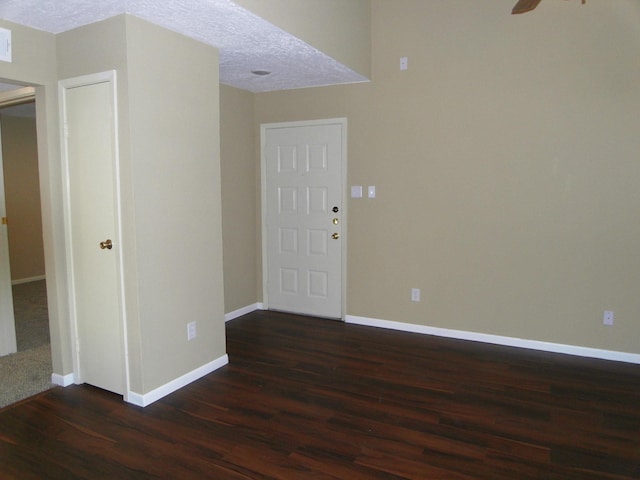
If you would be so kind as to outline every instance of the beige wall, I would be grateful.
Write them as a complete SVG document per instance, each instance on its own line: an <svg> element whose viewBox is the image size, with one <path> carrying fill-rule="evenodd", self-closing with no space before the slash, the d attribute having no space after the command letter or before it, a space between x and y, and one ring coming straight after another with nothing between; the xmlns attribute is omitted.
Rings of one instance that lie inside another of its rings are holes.
<svg viewBox="0 0 640 480"><path fill-rule="evenodd" d="M254 116L254 97L251 93L227 86L220 85L221 168L222 184L222 217L224 253L224 275L225 311L228 313L256 303L257 277L257 253L260 247L257 241L257 226L256 219L258 186L256 152L253 140Z"/></svg>
<svg viewBox="0 0 640 480"><path fill-rule="evenodd" d="M225 355L220 194L218 55L215 49L133 17L123 15L58 35L58 74L65 78L113 69L117 70L120 172L123 217L122 224L130 389L135 393L144 394ZM198 336L192 342L187 342L187 322L196 321Z"/></svg>
<svg viewBox="0 0 640 480"><path fill-rule="evenodd" d="M45 268L47 277L48 307L53 367L53 371L58 374L66 374L72 370L70 335L68 324L68 294L65 283L64 231L62 219L61 196L61 182L59 165L59 131L58 124L56 46L55 35L0 20L0 26L12 30L12 41L13 59L12 63L0 62L0 79L15 83L36 86L36 103L37 107L36 120L38 136L38 156L45 259Z"/></svg>
<svg viewBox="0 0 640 480"><path fill-rule="evenodd" d="M2 157L4 170L7 216L10 220L8 231L10 252L11 277L13 281L25 280L45 276L40 197L40 190L38 168L36 118L19 117L0 114L0 120L2 136Z"/></svg>
<svg viewBox="0 0 640 480"><path fill-rule="evenodd" d="M268 0L236 0L235 2L273 24L290 33L369 79L371 73L370 0Z"/></svg>
<svg viewBox="0 0 640 480"><path fill-rule="evenodd" d="M223 356L225 351L220 174L220 143L218 53L216 49L132 17L127 17L127 46L131 158L133 182L140 329L144 386L146 392ZM197 339L187 342L187 323L197 321Z"/></svg>
<svg viewBox="0 0 640 480"><path fill-rule="evenodd" d="M640 173L636 156L639 149L640 65L636 60L640 37L640 6L633 0L611 2L544 2L534 13L513 17L504 1L469 2L465 0L374 0L372 11L373 41L373 83L255 95L254 137L261 122L347 117L349 122L349 184L377 185L379 198L349 201L348 314L614 350L639 353L640 292L640 224L637 220ZM13 63L0 62L0 79L36 85L38 138L46 267L48 283L54 372L64 374L71 371L59 161L56 79L113 68L125 69L125 52L141 64L130 80L141 101L129 104L129 84L120 82L120 110L150 107L153 94L144 95L150 76L161 71L169 75L157 86L175 92L169 83L177 79L192 106L202 91L186 88L187 78L201 75L191 63L180 63L181 54L206 65L203 83L212 81L207 48L190 50L194 44L140 25L133 19L78 37L71 34L64 48L57 48L56 36L2 21L13 33ZM150 117L159 113L152 108L148 113L134 112L137 124L129 126L129 115L121 117L121 154L125 160L123 200L131 207L124 216L125 229L132 233L139 214L150 213L152 219L140 230L146 242L166 231L213 235L213 254L202 262L214 275L196 268L196 276L222 296L218 239L223 238L216 224L216 157L208 140L189 154L188 164L203 167L203 182L196 181L195 189L215 186L204 203L214 208L206 226L189 226L202 211L195 208L193 199L177 204L179 212L195 209L177 223L160 213L176 213L166 200L156 212L151 209L153 156L159 153L160 183L165 186L179 159L165 134L170 124ZM152 308L141 313L136 305L127 309L130 317L140 319L132 330L135 388L141 393L205 359L202 343L192 350L180 339L172 343L168 336L184 330L184 320L163 315L156 325ZM176 276L185 282L153 282L156 271L150 260L154 252L160 259L167 251L157 247L137 258L144 246L132 235L126 240L127 258L137 266L127 280L127 293L137 298L137 268L153 295L169 295L190 284L184 270ZM181 52L146 63L139 57L157 41ZM212 341L214 358L224 341L219 323L204 321L204 338ZM202 127L217 133L217 98L207 96L201 105L216 112L213 123L203 117ZM168 247L178 258L193 266L196 257L179 251L179 238L171 235ZM217 300L190 314L217 317L223 301ZM152 366L167 345L171 355L143 380L143 365ZM141 334L161 329L155 346L143 351ZM247 96L237 93L244 113L235 120L242 132L249 109ZM616 326L602 327L602 310L615 310ZM410 287L422 288L423 302L409 302ZM409 71L397 70L400 56L409 56ZM198 133L180 130L180 147ZM142 186L143 198L136 204L134 185ZM167 311L174 315L180 302L169 303ZM246 299L230 293L234 307ZM187 70L172 74L175 60ZM141 140L133 146L129 136L134 130ZM230 285L242 285L245 280L224 278ZM127 51L125 34L132 35L131 52ZM209 153L215 158L207 167L202 164ZM165 139L156 149L152 144L157 137ZM249 207L242 215L258 217ZM133 151L141 160L134 168ZM143 121L152 120L148 131Z"/></svg>
<svg viewBox="0 0 640 480"><path fill-rule="evenodd" d="M123 261L127 264L125 286L127 321L129 340L127 347L129 358L129 376L131 389L142 394L143 389L138 313L137 289L130 287L130 283L137 280L137 270L128 266L135 262L135 249L131 238L135 238L135 225L131 207L132 185L130 170L131 158L129 140L128 90L126 53L126 23L124 15L56 35L57 73L60 80L112 70L116 70L118 122L118 133L121 188L123 211L122 225L123 237L122 253ZM70 319L65 319L66 325L70 329ZM64 373L73 373L72 364L70 369Z"/></svg>
<svg viewBox="0 0 640 480"><path fill-rule="evenodd" d="M73 371L71 352L59 144L57 80L114 69L118 77L119 140L121 168L126 304L129 340L130 389L135 393L144 394L225 354L221 237L219 142L218 55L215 49L131 17L120 16L56 36L3 21L0 26L12 29L13 63L0 62L0 79L36 86L38 152L42 200L42 213L54 374L67 375ZM194 319L198 324L198 339L187 343L186 324Z"/></svg>
<svg viewBox="0 0 640 480"><path fill-rule="evenodd" d="M534 12L519 17L508 14L512 5L498 0L471 2L467 0L373 0L373 83L260 94L256 95L256 123L324 118L347 117L349 124L349 185L377 185L377 199L349 199L347 314L452 329L636 353L640 353L640 271L638 206L640 202L640 115L640 65L636 59L640 44L640 5L634 0L611 2L545 2ZM615 327L602 326L603 310L615 310ZM422 303L410 302L410 288L422 288ZM398 65L400 56L409 57L409 71L400 71Z"/></svg>

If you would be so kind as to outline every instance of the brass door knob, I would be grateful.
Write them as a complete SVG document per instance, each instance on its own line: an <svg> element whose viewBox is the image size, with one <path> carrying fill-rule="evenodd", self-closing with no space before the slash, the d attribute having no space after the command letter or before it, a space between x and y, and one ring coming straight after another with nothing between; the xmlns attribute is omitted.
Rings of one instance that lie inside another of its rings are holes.
<svg viewBox="0 0 640 480"><path fill-rule="evenodd" d="M107 240L100 242L100 249L112 249L113 244L111 239L107 239Z"/></svg>
<svg viewBox="0 0 640 480"><path fill-rule="evenodd" d="M339 239L340 236L339 233L333 233L331 236L331 238L335 240Z"/></svg>
<svg viewBox="0 0 640 480"><path fill-rule="evenodd" d="M333 218L332 222L333 222L334 225L337 225L339 223L339 219L337 218Z"/></svg>

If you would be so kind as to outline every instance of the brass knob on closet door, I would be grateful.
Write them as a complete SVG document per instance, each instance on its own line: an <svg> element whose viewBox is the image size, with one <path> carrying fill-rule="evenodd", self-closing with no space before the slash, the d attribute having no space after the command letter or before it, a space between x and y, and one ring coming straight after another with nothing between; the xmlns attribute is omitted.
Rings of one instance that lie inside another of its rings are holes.
<svg viewBox="0 0 640 480"><path fill-rule="evenodd" d="M111 239L107 239L107 240L100 242L100 249L112 249L113 244Z"/></svg>
<svg viewBox="0 0 640 480"><path fill-rule="evenodd" d="M339 239L340 236L339 233L333 233L331 236L331 238L335 240Z"/></svg>

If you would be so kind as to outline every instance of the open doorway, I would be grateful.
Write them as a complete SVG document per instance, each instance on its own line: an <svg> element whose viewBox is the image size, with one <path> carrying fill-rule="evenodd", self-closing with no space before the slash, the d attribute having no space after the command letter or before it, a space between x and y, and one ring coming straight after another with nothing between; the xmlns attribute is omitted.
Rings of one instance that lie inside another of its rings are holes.
<svg viewBox="0 0 640 480"><path fill-rule="evenodd" d="M25 95L25 88L0 83L0 89L6 90L0 95L5 101L0 103L0 143L4 184L4 196L6 211L4 223L7 230L11 286L17 353L0 358L1 367L0 380L1 387L0 407L39 392L50 387L52 370L42 228L42 216L40 208L40 190L37 147L37 135L35 113L36 109L34 95ZM11 100L12 91L18 92L15 101Z"/></svg>

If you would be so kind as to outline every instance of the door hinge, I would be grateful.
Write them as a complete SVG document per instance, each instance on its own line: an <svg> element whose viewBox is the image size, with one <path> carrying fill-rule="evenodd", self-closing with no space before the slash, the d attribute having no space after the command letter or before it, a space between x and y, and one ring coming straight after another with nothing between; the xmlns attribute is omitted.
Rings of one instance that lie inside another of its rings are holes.
<svg viewBox="0 0 640 480"><path fill-rule="evenodd" d="M2 225L6 225L8 224L8 220L7 217L2 217L2 220L1 221Z"/></svg>

